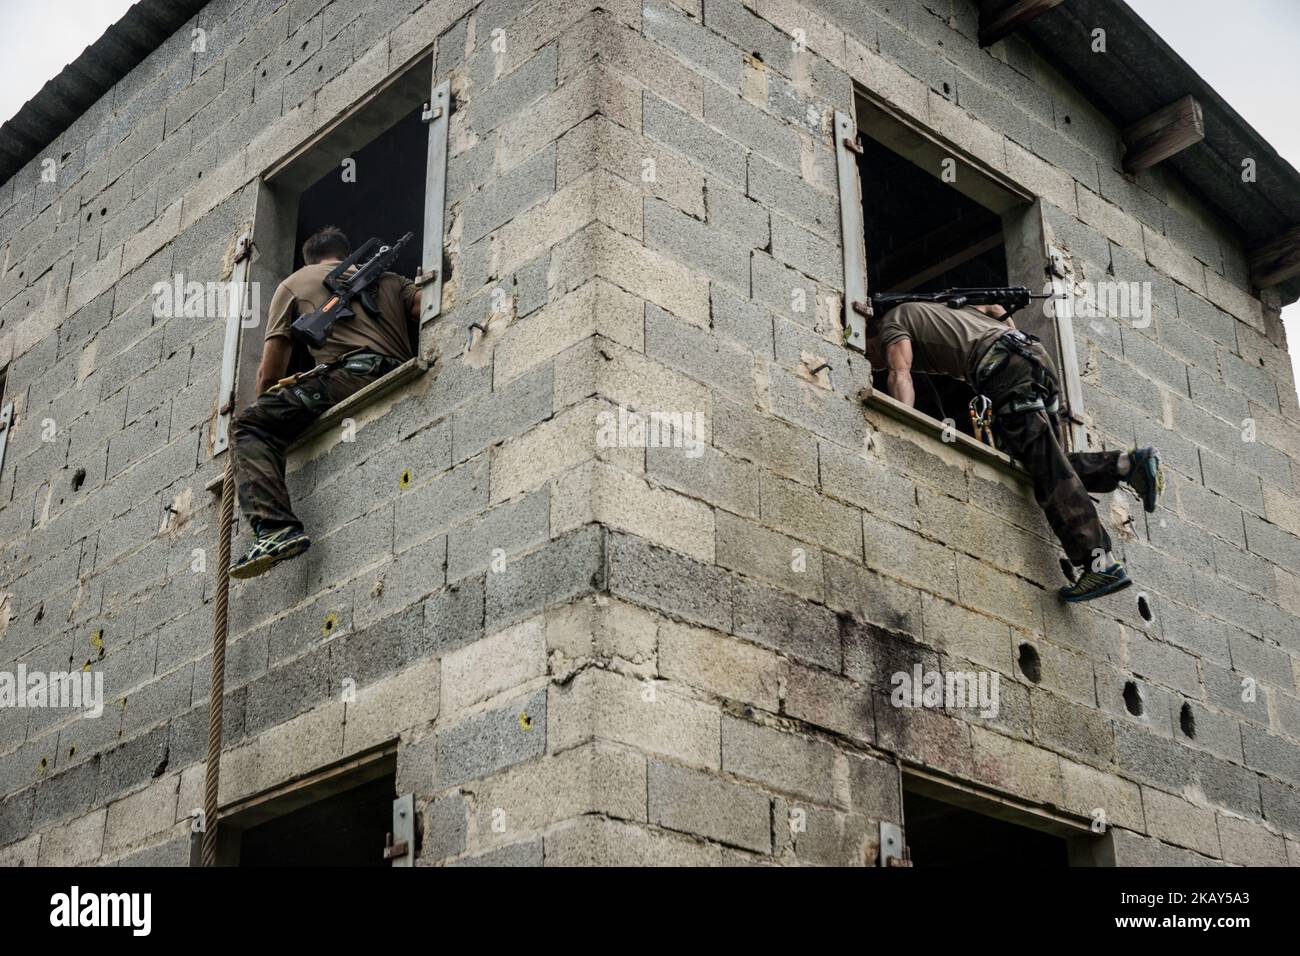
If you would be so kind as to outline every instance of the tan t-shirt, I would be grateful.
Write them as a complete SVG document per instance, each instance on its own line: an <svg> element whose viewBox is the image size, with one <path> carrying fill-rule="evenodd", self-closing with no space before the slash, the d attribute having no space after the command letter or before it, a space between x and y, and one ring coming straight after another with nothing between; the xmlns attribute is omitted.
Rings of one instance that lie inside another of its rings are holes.
<svg viewBox="0 0 1300 956"><path fill-rule="evenodd" d="M894 342L908 337L912 340L913 371L943 374L959 380L966 380L968 369L973 360L984 354L993 341L1009 328L1004 322L987 316L970 305L957 310L937 303L905 303L890 310L881 321L880 343L882 351Z"/></svg>
<svg viewBox="0 0 1300 956"><path fill-rule="evenodd" d="M413 356L407 325L408 316L417 309L420 293L413 281L388 271L369 288L381 315L372 317L356 297L349 306L356 316L336 321L324 346L312 352L313 358L320 363L331 362L343 355L362 348L405 361ZM336 264L324 263L304 266L283 280L275 291L269 308L266 339L279 338L291 339L291 326L297 317L308 314L326 303L331 296L323 281Z"/></svg>

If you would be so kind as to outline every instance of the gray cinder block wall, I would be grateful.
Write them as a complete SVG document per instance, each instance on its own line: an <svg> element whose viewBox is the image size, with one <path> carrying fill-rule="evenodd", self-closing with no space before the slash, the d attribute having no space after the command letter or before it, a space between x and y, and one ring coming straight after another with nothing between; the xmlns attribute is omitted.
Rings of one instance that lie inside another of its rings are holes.
<svg viewBox="0 0 1300 956"><path fill-rule="evenodd" d="M192 571L196 547L214 555L216 501L204 488L224 465L207 452L224 335L220 324L152 317L148 290L160 279L221 277L265 171L377 83L429 49L453 89L443 316L425 332L431 371L359 414L355 443L322 436L292 458L294 490L317 541L308 557L233 590L221 802L237 800L397 739L399 792L414 791L424 830L421 863L875 863L880 822L900 820L898 766L917 767L1087 823L1102 809L1114 863L1263 864L1300 861L1300 502L1297 497L1300 412L1275 306L1250 295L1241 248L1164 173L1122 176L1118 132L1020 39L980 51L971 0L680 0L213 1L44 151L59 160L57 183L43 183L35 160L0 191L0 344L17 415L0 480L0 664L103 671L109 708L94 722L59 711L0 709L0 863L184 864L204 778L213 570ZM855 83L1042 196L1052 231L1084 275L1152 282L1157 313L1150 329L1077 329L1090 434L1109 448L1153 439L1167 451L1171 491L1150 521L1120 493L1100 505L1155 614L1148 623L1127 598L1066 610L1055 601L1056 550L1023 482L859 404L867 363L841 346L842 273L831 110L851 111ZM999 673L998 717L891 707L888 675L915 666ZM617 411L699 413L707 440L699 455L600 439ZM1146 703L1133 717L1122 696L1132 680ZM1042 664L1032 681L1019 664L1027 644ZM466 350L466 327L477 320L489 331ZM191 51L192 27L207 30L207 52ZM1258 442L1240 440L1244 418L1257 422ZM791 311L796 288L813 307Z"/></svg>

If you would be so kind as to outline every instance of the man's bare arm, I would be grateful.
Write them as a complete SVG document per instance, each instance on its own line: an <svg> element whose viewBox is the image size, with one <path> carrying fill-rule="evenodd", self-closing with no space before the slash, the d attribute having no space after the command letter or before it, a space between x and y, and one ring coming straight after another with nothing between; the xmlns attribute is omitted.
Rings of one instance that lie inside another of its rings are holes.
<svg viewBox="0 0 1300 956"><path fill-rule="evenodd" d="M276 337L266 341L257 376L257 390L260 395L285 376L292 353L292 342L286 338Z"/></svg>
<svg viewBox="0 0 1300 956"><path fill-rule="evenodd" d="M912 408L915 404L915 391L911 371L913 357L911 339L901 338L890 344L886 351L886 360L888 369L887 390L892 397Z"/></svg>
<svg viewBox="0 0 1300 956"><path fill-rule="evenodd" d="M1003 306L996 304L990 304L988 305L976 306L975 308L991 318L999 320L1012 329L1017 329L1012 317Z"/></svg>

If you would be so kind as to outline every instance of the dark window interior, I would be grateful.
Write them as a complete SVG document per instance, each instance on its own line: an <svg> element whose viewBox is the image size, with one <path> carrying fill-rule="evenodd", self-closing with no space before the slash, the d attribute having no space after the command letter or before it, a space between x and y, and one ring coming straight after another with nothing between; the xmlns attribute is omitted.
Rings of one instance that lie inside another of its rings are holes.
<svg viewBox="0 0 1300 956"><path fill-rule="evenodd" d="M395 788L393 775L389 774L369 782L322 799L242 831L239 847L239 865L251 867L284 866L315 866L386 867L390 865L383 857L386 836L392 828Z"/></svg>
<svg viewBox="0 0 1300 956"><path fill-rule="evenodd" d="M420 269L423 241L424 201L429 131L421 119L421 108L417 108L352 155L355 162L355 181L345 181L341 162L305 190L299 198L293 269L303 267L302 244L314 231L325 225L336 225L346 233L355 249L373 236L391 244L407 231L414 235L391 270L413 279ZM310 357L301 345L296 345L291 370L311 368ZM418 333L411 322L412 342Z"/></svg>
<svg viewBox="0 0 1300 956"><path fill-rule="evenodd" d="M959 867L972 866L1004 868L1010 866L1033 867L1064 867L1070 865L1067 840L1054 835L982 814L906 790L904 794L905 838L914 867Z"/></svg>
<svg viewBox="0 0 1300 956"><path fill-rule="evenodd" d="M864 209L869 290L880 292L938 291L955 286L1005 286L1008 280L1001 218L939 178L940 169L930 173L865 135L861 139L864 149L859 165ZM917 410L937 419L952 419L959 430L972 435L968 408L973 393L965 383L943 376L914 373ZM875 373L875 386L884 390L886 373L882 369Z"/></svg>

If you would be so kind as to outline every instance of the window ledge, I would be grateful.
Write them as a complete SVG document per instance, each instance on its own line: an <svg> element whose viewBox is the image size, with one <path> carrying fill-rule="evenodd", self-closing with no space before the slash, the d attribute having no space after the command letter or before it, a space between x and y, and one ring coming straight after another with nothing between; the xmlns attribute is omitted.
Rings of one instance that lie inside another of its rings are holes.
<svg viewBox="0 0 1300 956"><path fill-rule="evenodd" d="M872 389L861 398L865 406L881 412L947 444L959 448L973 457L993 465L1022 480L1028 480L1028 475L1023 466L1002 451L978 441L963 432L955 431L953 441L943 441L944 427L943 423L895 399L883 391Z"/></svg>

